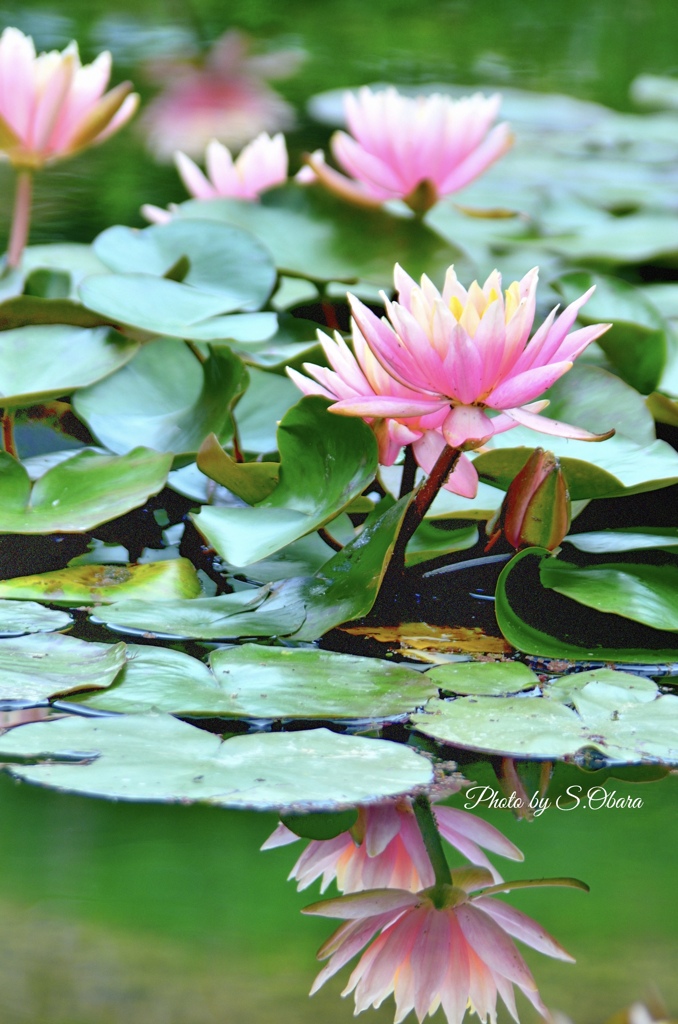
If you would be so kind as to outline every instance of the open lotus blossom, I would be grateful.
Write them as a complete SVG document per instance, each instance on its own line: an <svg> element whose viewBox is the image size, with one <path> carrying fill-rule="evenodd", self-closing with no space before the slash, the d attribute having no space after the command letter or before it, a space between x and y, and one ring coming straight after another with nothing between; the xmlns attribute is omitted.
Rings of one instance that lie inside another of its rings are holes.
<svg viewBox="0 0 678 1024"><path fill-rule="evenodd" d="M388 318L379 318L355 297L349 296L353 317L354 354L339 336L319 335L331 369L303 364L313 381L292 369L287 372L305 394L320 394L335 400L330 409L339 414L364 417L376 433L381 464L392 465L403 445L410 444L418 464L429 474L445 446L464 451L479 449L495 435L521 425L542 433L589 441L603 440L611 434L595 434L539 415L549 401L533 401L571 368L574 360L612 325L596 324L572 331L578 313L594 289L589 290L559 314L556 307L528 341L535 314L538 268L531 270L521 281L512 283L503 296L501 276L495 269L482 287L475 281L467 291L459 282L452 266L448 271L441 294L425 275L419 286L396 264L394 278L399 300L391 302L383 295ZM445 485L447 489L471 498L476 495L478 478L472 462L463 454Z"/></svg>
<svg viewBox="0 0 678 1024"><path fill-rule="evenodd" d="M318 959L329 959L310 991L314 993L377 935L352 972L342 996L355 991L355 1014L379 1005L393 992L396 1005L395 1024L414 1010L420 1024L427 1015L432 1016L441 1005L449 1024L460 1024L468 1007L483 1021L495 1024L497 999L499 995L514 1019L518 1020L513 987L515 983L543 1017L549 1017L532 975L513 942L512 937L551 957L572 962L573 958L535 921L513 907L482 893L491 878L482 868L452 873L452 885L445 886L442 895L430 889L415 893L406 890L384 889L345 896L312 905L304 913L339 918L345 921L318 951Z"/></svg>
<svg viewBox="0 0 678 1024"><path fill-rule="evenodd" d="M322 875L321 892L325 891L330 882L335 879L340 891L351 893L373 888L394 887L416 891L434 884L434 874L409 797L402 797L359 808L357 821L353 828L330 840L311 840L288 876L297 880L299 891L306 888ZM433 811L440 834L472 863L486 867L496 882L501 881L501 877L482 851L480 846L513 860L523 860L521 851L490 824L468 812L445 806L434 806ZM300 838L281 823L261 848L266 849L291 843Z"/></svg>
<svg viewBox="0 0 678 1024"><path fill-rule="evenodd" d="M111 71L111 54L102 52L91 65L82 66L76 42L72 42L61 52L54 51L37 55L33 40L15 28L5 28L0 39L0 149L15 167L30 170L37 169L49 162L67 157L92 144L101 142L128 121L137 108L139 96L131 93L132 85L127 81L104 93Z"/></svg>
<svg viewBox="0 0 678 1024"><path fill-rule="evenodd" d="M499 95L488 97L477 94L457 100L437 93L429 96L405 97L392 88L375 92L365 86L356 93L346 92L344 102L346 119L350 135L342 131L335 133L331 141L332 152L337 162L351 177L346 177L326 164L321 154L315 153L308 157L309 165L323 184L352 201L368 205L378 205L387 200L402 199L417 212L424 212L440 198L463 188L482 173L510 147L513 139L506 123L492 127L502 99Z"/></svg>

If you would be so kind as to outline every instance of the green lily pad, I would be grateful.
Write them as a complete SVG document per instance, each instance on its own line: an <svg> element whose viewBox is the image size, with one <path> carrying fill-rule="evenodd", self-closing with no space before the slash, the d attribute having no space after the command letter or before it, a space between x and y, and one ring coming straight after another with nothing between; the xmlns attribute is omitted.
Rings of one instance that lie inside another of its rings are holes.
<svg viewBox="0 0 678 1024"><path fill-rule="evenodd" d="M554 239L544 239L542 243L546 249L552 250L574 262L583 260L617 264L632 264L650 262L659 257L675 257L678 253L678 242L671 230L671 218L651 213L638 213L623 217L610 217L608 223L591 225L590 229Z"/></svg>
<svg viewBox="0 0 678 1024"><path fill-rule="evenodd" d="M644 395L655 389L660 381L667 353L667 323L639 288L619 279L576 272L565 275L552 284L568 304L572 302L595 284L596 290L579 314L578 319L585 324L612 321L613 327L596 342L623 380Z"/></svg>
<svg viewBox="0 0 678 1024"><path fill-rule="evenodd" d="M241 343L260 342L276 334L277 316L273 313L223 313L233 307L225 297L200 291L178 282L160 277L140 273L95 275L84 280L79 290L80 299L86 307L115 323L139 330L153 336L164 336L203 342L232 339Z"/></svg>
<svg viewBox="0 0 678 1024"><path fill-rule="evenodd" d="M573 424L596 433L604 433L612 429L619 435L641 446L651 445L656 439L655 425L651 414L642 395L614 374L601 367L585 363L576 363L570 371L562 377L544 395L551 402L544 414L550 418ZM552 439L544 435L533 434L535 442L546 448L551 448ZM588 449L598 443L588 443ZM609 442L605 441L599 446L603 447Z"/></svg>
<svg viewBox="0 0 678 1024"><path fill-rule="evenodd" d="M74 401L74 408L96 437L111 451L124 454L141 442L157 451L185 454L197 451L205 437L214 431L225 441L233 434L232 404L247 385L247 374L241 360L227 348L212 349L206 361L201 363L188 348L168 339L159 339L151 345L146 345L135 359L120 371L97 384L78 393Z"/></svg>
<svg viewBox="0 0 678 1024"><path fill-rule="evenodd" d="M84 277L105 272L106 266L96 255L92 246L88 244L63 242L57 243L27 246L23 252L21 264L21 270L27 279L36 272L46 270L67 275L70 280L69 298L73 299L77 298L77 289Z"/></svg>
<svg viewBox="0 0 678 1024"><path fill-rule="evenodd" d="M22 706L27 707L85 689L104 688L110 685L125 663L125 646L122 642L114 645L87 642L57 633L38 633L14 639L0 640L0 702L10 702L13 707Z"/></svg>
<svg viewBox="0 0 678 1024"><path fill-rule="evenodd" d="M223 687L224 703L229 706L228 714L238 717L319 719L366 718L387 718L407 715L437 692L437 687L415 670L386 661L317 650L278 648L246 644L238 647L213 651L210 656L211 669Z"/></svg>
<svg viewBox="0 0 678 1024"><path fill-rule="evenodd" d="M524 558L535 557L551 560L551 553L539 548L530 548L518 553L503 569L497 582L495 597L495 612L499 626L504 636L514 647L526 653L548 658L588 661L594 660L633 664L650 664L676 661L678 646L674 649L632 648L615 648L594 644L589 647L584 647L547 633L532 625L515 612L511 605L507 592L507 584L511 574ZM539 598L535 595L537 603Z"/></svg>
<svg viewBox="0 0 678 1024"><path fill-rule="evenodd" d="M360 279L387 288L392 287L394 252L413 277L425 272L434 276L459 259L459 254L429 228L412 217L396 217L381 209L373 210L351 206L320 189L303 189L289 186L263 196L260 203L223 199L205 201L191 200L177 207L175 217L215 221L236 225L257 237L271 253L279 272L323 282L334 281L353 282Z"/></svg>
<svg viewBox="0 0 678 1024"><path fill-rule="evenodd" d="M641 447L619 434L601 443L576 441L554 436L541 435L526 428L519 427L500 435L496 435L488 446L491 450L476 457L474 463L481 478L492 484L507 489L536 446L545 445L559 458L572 500L620 496L656 490L678 482L678 453L664 441L659 440Z"/></svg>
<svg viewBox="0 0 678 1024"><path fill-rule="evenodd" d="M123 456L102 455L90 450L83 450L48 470L33 486L24 467L9 455L0 451L0 533L38 534L56 532L83 532L116 518L144 503L149 497L163 488L171 463L171 457L145 448L137 448Z"/></svg>
<svg viewBox="0 0 678 1024"><path fill-rule="evenodd" d="M249 637L287 636L299 628L305 619L305 608L300 599L290 600L288 595L281 596L279 587L265 586L257 589L241 591L216 597L162 602L162 606L136 600L119 601L98 610L94 621L123 632L150 634L163 638L180 639L222 640Z"/></svg>
<svg viewBox="0 0 678 1024"><path fill-rule="evenodd" d="M268 557L247 567L246 572L247 579L261 584L285 580L294 577L302 577L315 575L336 553L317 532L306 536ZM326 528L333 538L340 544L347 545L356 538L357 533L348 515L344 513L332 521L331 528ZM242 574L242 570L224 563L224 567L235 575Z"/></svg>
<svg viewBox="0 0 678 1024"><path fill-rule="evenodd" d="M582 567L557 559L548 559L541 562L540 575L542 585L597 611L607 612L625 617L659 630L678 631L678 567L671 565L657 565L611 563Z"/></svg>
<svg viewBox="0 0 678 1024"><path fill-rule="evenodd" d="M300 732L236 736L225 740L160 713L100 719L67 718L48 723L37 723L16 728L0 738L0 758L17 757L39 759L44 763L7 766L15 777L60 790L113 799L151 802L202 802L225 807L293 811L334 810L403 793L432 781L431 763L404 745L370 738L340 735L323 729ZM89 754L89 763L73 763L74 750L81 762Z"/></svg>
<svg viewBox="0 0 678 1024"><path fill-rule="evenodd" d="M69 325L82 328L108 327L108 321L99 315L88 310L79 303L67 298L47 298L31 295L20 295L8 299L0 304L0 331L38 325Z"/></svg>
<svg viewBox="0 0 678 1024"><path fill-rule="evenodd" d="M533 689L539 685L539 677L525 665L518 662L467 662L439 666L428 671L425 676L441 689L455 694L485 696L500 696Z"/></svg>
<svg viewBox="0 0 678 1024"><path fill-rule="evenodd" d="M478 531L476 527L464 527L451 530L441 529L434 526L429 522L423 521L419 526L407 546L405 558L406 567L413 566L442 556L473 547L478 542Z"/></svg>
<svg viewBox="0 0 678 1024"><path fill-rule="evenodd" d="M252 311L260 308L272 292L276 279L276 272L270 255L257 239L237 228L223 223L173 219L168 224L151 226L141 231L122 226L110 227L94 240L93 249L97 257L116 274L150 274L162 279L183 257L186 261L186 272L181 278L181 283L207 295L218 296L222 303L219 312L224 313L237 310Z"/></svg>
<svg viewBox="0 0 678 1024"><path fill-rule="evenodd" d="M657 549L678 552L678 528L666 527L643 527L633 528L628 527L597 531L593 531L569 535L563 540L579 550L596 554L637 550L650 550Z"/></svg>
<svg viewBox="0 0 678 1024"><path fill-rule="evenodd" d="M275 452L277 448L277 425L291 407L299 401L299 390L289 378L250 366L248 370L250 381L249 387L238 403L235 414L241 449L246 452L259 453Z"/></svg>
<svg viewBox="0 0 678 1024"><path fill-rule="evenodd" d="M127 661L112 685L105 690L77 694L68 701L99 710L127 714L135 714L158 711L179 716L209 716L223 714L221 708L225 695L210 670L199 660L181 652L156 646L127 644Z"/></svg>
<svg viewBox="0 0 678 1024"><path fill-rule="evenodd" d="M372 481L377 466L377 447L373 432L361 419L339 417L327 412L327 400L313 396L304 398L285 415L278 428L278 448L280 452L280 470L278 486L262 501L252 508L220 508L207 505L191 517L197 528L215 550L233 566L246 566L268 556L308 533L316 530L343 511Z"/></svg>
<svg viewBox="0 0 678 1024"><path fill-rule="evenodd" d="M250 505L256 504L268 497L278 484L280 472L280 462L237 462L222 448L216 435L212 433L204 441L197 454L197 466L206 476L225 487Z"/></svg>
<svg viewBox="0 0 678 1024"><path fill-rule="evenodd" d="M112 565L92 564L0 581L0 598L27 599L68 606L95 603L109 603L128 596L138 600L160 602L180 598L196 598L202 593L199 580L191 562L183 557L135 565Z"/></svg>
<svg viewBox="0 0 678 1024"><path fill-rule="evenodd" d="M517 757L577 760L585 764L589 759L591 747L612 762L635 763L649 761L678 762L678 696L660 694L655 683L621 672L598 670L581 679L569 676L553 685L544 697L463 697L450 701L431 699L423 713L412 717L415 727L434 739L488 753Z"/></svg>
<svg viewBox="0 0 678 1024"><path fill-rule="evenodd" d="M115 372L132 358L138 349L138 343L105 328L91 330L61 325L39 325L0 331L0 402L5 409L26 406L66 394L100 380Z"/></svg>
<svg viewBox="0 0 678 1024"><path fill-rule="evenodd" d="M0 600L0 637L11 637L40 632L50 632L69 628L72 622L70 614L61 611L45 608L41 604L31 601L25 601Z"/></svg>

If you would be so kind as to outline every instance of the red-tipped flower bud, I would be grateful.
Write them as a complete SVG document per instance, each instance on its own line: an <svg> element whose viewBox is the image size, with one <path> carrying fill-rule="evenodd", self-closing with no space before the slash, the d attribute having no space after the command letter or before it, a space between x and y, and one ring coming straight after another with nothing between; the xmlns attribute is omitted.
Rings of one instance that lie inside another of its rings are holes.
<svg viewBox="0 0 678 1024"><path fill-rule="evenodd" d="M501 535L517 550L536 545L552 550L559 545L568 532L571 520L571 511L569 495L559 461L553 453L537 447L509 487L501 507L487 525L486 532L490 538L485 550L489 550Z"/></svg>

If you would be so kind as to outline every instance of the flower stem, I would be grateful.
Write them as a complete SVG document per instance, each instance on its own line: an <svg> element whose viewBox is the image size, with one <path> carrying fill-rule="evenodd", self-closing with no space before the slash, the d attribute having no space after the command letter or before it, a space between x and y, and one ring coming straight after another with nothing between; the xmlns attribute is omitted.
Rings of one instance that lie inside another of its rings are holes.
<svg viewBox="0 0 678 1024"><path fill-rule="evenodd" d="M413 809L422 838L434 872L435 880L435 888L442 893L443 887L452 885L450 869L445 856L442 843L430 802L425 795L420 794L413 799Z"/></svg>
<svg viewBox="0 0 678 1024"><path fill-rule="evenodd" d="M403 497L410 492L414 488L415 484L417 464L413 453L412 446L408 445L405 450L405 455L399 495L399 499Z"/></svg>
<svg viewBox="0 0 678 1024"><path fill-rule="evenodd" d="M33 178L32 171L24 169L18 172L17 177L14 209L8 253L8 266L15 269L20 263L23 251L28 239L32 200L32 190Z"/></svg>
<svg viewBox="0 0 678 1024"><path fill-rule="evenodd" d="M3 410L1 419L2 429L2 436L4 451L18 460L18 454L15 443L14 434L14 409Z"/></svg>
<svg viewBox="0 0 678 1024"><path fill-rule="evenodd" d="M382 589L392 587L396 576L402 576L405 564L405 552L408 543L425 516L433 501L455 467L461 455L461 450L446 445L432 469L430 474L417 491L404 517L401 529L395 543L391 560L382 584Z"/></svg>

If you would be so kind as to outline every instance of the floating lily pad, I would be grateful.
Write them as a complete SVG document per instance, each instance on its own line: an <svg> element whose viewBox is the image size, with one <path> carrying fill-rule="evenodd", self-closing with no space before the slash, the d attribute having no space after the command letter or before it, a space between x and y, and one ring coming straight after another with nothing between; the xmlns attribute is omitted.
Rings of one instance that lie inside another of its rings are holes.
<svg viewBox="0 0 678 1024"><path fill-rule="evenodd" d="M545 559L540 565L540 579L544 586L597 611L613 613L661 630L678 631L678 567L671 565L656 565L612 563L581 567L558 559Z"/></svg>
<svg viewBox="0 0 678 1024"><path fill-rule="evenodd" d="M197 454L197 466L206 476L223 486L249 504L253 505L267 498L276 487L279 481L280 469L280 462L237 462L222 448L216 435L212 432L203 442Z"/></svg>
<svg viewBox="0 0 678 1024"><path fill-rule="evenodd" d="M135 565L107 564L91 564L0 581L0 598L13 598L23 600L42 601L52 604L71 606L94 603L109 603L129 596L138 600L160 602L180 598L197 598L202 592L198 576L191 562L183 557Z"/></svg>
<svg viewBox="0 0 678 1024"><path fill-rule="evenodd" d="M231 407L235 399L247 387L247 374L240 359L226 348L213 349L202 364L187 347L166 339L158 339L154 344L145 346L132 363L100 383L78 393L73 407L96 437L111 451L124 454L141 442L156 450L178 454L196 452L207 435L215 431L224 442L232 436L233 426Z"/></svg>
<svg viewBox="0 0 678 1024"><path fill-rule="evenodd" d="M602 553L657 549L678 552L678 528L666 527L646 527L632 528L628 527L572 534L566 536L565 541L581 551L599 554Z"/></svg>
<svg viewBox="0 0 678 1024"><path fill-rule="evenodd" d="M82 532L109 521L139 506L163 487L173 457L144 448L137 448L123 456L102 455L90 450L81 451L50 469L33 486L24 467L9 455L0 451L0 533L38 534L56 532Z"/></svg>
<svg viewBox="0 0 678 1024"><path fill-rule="evenodd" d="M246 566L270 555L303 536L319 528L343 511L372 481L377 466L377 447L373 432L361 419L335 416L327 412L327 400L313 396L304 398L285 415L278 428L278 448L280 452L279 482L269 496L252 508L221 508L207 505L191 517L197 528L215 550L233 566Z"/></svg>
<svg viewBox="0 0 678 1024"><path fill-rule="evenodd" d="M613 325L597 342L623 380L643 394L647 394L655 389L660 381L667 353L667 324L659 312L639 289L625 281L600 275L596 276L584 273L571 273L560 278L554 285L563 296L565 303L573 302L594 284L597 290L577 316L584 325L611 321Z"/></svg>
<svg viewBox="0 0 678 1024"><path fill-rule="evenodd" d="M573 424L596 433L605 433L613 429L621 436L640 446L652 445L656 440L654 421L643 396L617 376L602 367L579 362L544 394L550 403L544 414L550 418ZM543 435L534 434L535 442L546 449L551 448L552 438ZM599 445L603 447L609 442L605 441ZM593 447L595 441L587 446Z"/></svg>
<svg viewBox="0 0 678 1024"><path fill-rule="evenodd" d="M228 807L264 810L285 809L294 811L331 810L393 796L432 781L431 763L404 745L369 738L340 735L324 729L290 733L255 734L222 739L162 714L152 714L96 719L69 718L17 728L0 738L0 758L18 757L37 759L45 763L7 766L15 777L61 790L120 800L164 802L199 802ZM90 763L72 763L75 751L80 762L87 758Z"/></svg>
<svg viewBox="0 0 678 1024"><path fill-rule="evenodd" d="M478 540L478 531L476 527L466 527L450 530L437 528L427 521L422 521L407 546L405 558L406 566L414 566L426 561L459 551L466 550L476 544Z"/></svg>
<svg viewBox="0 0 678 1024"><path fill-rule="evenodd" d="M620 496L655 490L678 482L678 453L664 441L659 440L641 447L619 434L601 443L577 441L543 434L520 427L500 435L495 435L488 446L490 450L476 457L474 464L481 477L488 482L506 489L525 463L536 446L546 446L559 458L572 500Z"/></svg>
<svg viewBox="0 0 678 1024"><path fill-rule="evenodd" d="M403 716L411 712L437 691L436 685L409 668L379 659L359 657L327 651L268 647L246 644L239 647L212 651L209 664L224 690L224 703L230 705L229 714L238 717L320 719L353 718L383 718Z"/></svg>
<svg viewBox="0 0 678 1024"><path fill-rule="evenodd" d="M495 597L495 612L500 629L508 641L517 649L527 653L549 658L585 661L603 661L642 665L675 661L678 654L678 646L672 649L636 648L618 648L595 644L585 647L545 632L523 619L512 607L507 592L507 585L511 574L524 558L536 557L542 560L552 560L552 553L540 548L530 548L518 553L502 571L498 579ZM558 624L554 622L554 628L558 628Z"/></svg>
<svg viewBox="0 0 678 1024"><path fill-rule="evenodd" d="M93 620L123 632L150 634L163 638L216 640L279 635L286 636L298 629L305 619L305 608L300 598L293 600L287 595L281 596L279 587L265 586L254 590L241 591L216 597L164 602L160 605L136 600L119 601L99 610Z"/></svg>
<svg viewBox="0 0 678 1024"><path fill-rule="evenodd" d="M209 341L232 339L241 343L260 342L276 334L277 318L275 313L223 313L232 308L232 302L224 297L200 291L175 281L142 273L94 275L84 280L79 290L80 299L86 307L115 323L134 328L155 336L165 336L196 341Z"/></svg>
<svg viewBox="0 0 678 1024"><path fill-rule="evenodd" d="M40 633L19 638L0 640L0 702L10 703L12 707L28 707L54 697L61 696L81 690L108 687L125 663L125 644L110 645L87 642L57 633Z"/></svg>
<svg viewBox="0 0 678 1024"><path fill-rule="evenodd" d="M8 600L0 600L0 637L11 637L40 632L49 632L66 629L72 624L71 616L66 612L45 608L39 603L24 600L20 602Z"/></svg>
<svg viewBox="0 0 678 1024"><path fill-rule="evenodd" d="M219 297L221 301L220 313L242 310L258 310L272 292L276 279L275 269L270 255L257 239L237 228L223 223L173 219L166 225L154 225L142 230L119 226L110 227L94 240L93 249L97 257L116 274L151 274L163 279L184 257L186 269L179 281L197 292Z"/></svg>
<svg viewBox="0 0 678 1024"><path fill-rule="evenodd" d="M587 748L594 748L610 761L635 763L656 760L667 763L678 762L678 697L671 695L661 696L657 686L650 680L641 681L635 676L609 670L602 673L587 673L587 678L577 682L577 677L567 677L553 688L547 697L461 697L451 701L432 699L423 713L412 717L417 729L437 740L489 753L515 757L587 760Z"/></svg>
<svg viewBox="0 0 678 1024"><path fill-rule="evenodd" d="M181 716L198 716L223 714L222 705L226 696L213 675L202 662L181 652L156 646L127 644L127 661L110 688L92 693L83 693L70 698L70 702L99 710L128 714L146 713L153 710Z"/></svg>
<svg viewBox="0 0 678 1024"><path fill-rule="evenodd" d="M521 662L481 662L467 663L445 665L431 669L426 673L426 678L435 683L440 689L462 695L500 696L533 689L539 685L539 677Z"/></svg>
<svg viewBox="0 0 678 1024"><path fill-rule="evenodd" d="M411 216L395 217L380 209L371 210L352 206L320 189L300 189L290 186L263 196L259 203L225 199L205 201L191 200L180 205L175 214L176 218L199 219L236 225L257 237L272 254L279 272L323 282L334 281L353 282L360 279L389 289L392 285L394 252L414 277L425 271L433 275L446 269L460 255L429 228Z"/></svg>
<svg viewBox="0 0 678 1024"><path fill-rule="evenodd" d="M250 385L238 403L235 414L242 451L257 453L275 452L277 447L277 425L290 408L299 401L299 391L289 378L253 367L248 367Z"/></svg>
<svg viewBox="0 0 678 1024"><path fill-rule="evenodd" d="M108 376L128 362L138 350L138 342L123 337L107 328L88 329L59 325L38 325L0 331L0 402L5 409L26 406L71 392Z"/></svg>

